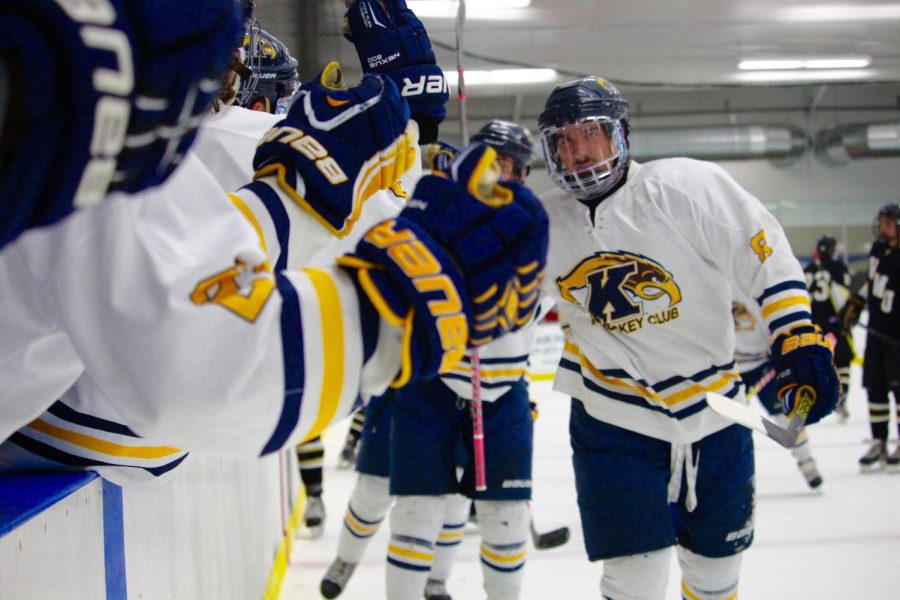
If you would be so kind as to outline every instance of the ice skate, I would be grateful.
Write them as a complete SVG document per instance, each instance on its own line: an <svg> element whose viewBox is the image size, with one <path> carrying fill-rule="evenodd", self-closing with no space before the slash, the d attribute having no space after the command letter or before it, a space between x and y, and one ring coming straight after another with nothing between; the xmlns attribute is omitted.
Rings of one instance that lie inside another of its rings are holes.
<svg viewBox="0 0 900 600"><path fill-rule="evenodd" d="M323 597L327 599L337 598L342 593L353 573L356 567L356 563L349 563L344 561L339 558L336 558L324 575L320 584L320 591Z"/></svg>
<svg viewBox="0 0 900 600"><path fill-rule="evenodd" d="M816 490L823 484L823 478L818 470L814 459L810 458L797 464L807 483L811 489Z"/></svg>
<svg viewBox="0 0 900 600"><path fill-rule="evenodd" d="M425 593L425 600L452 600L452 597L447 592L445 582L431 579L429 579L426 584Z"/></svg>
<svg viewBox="0 0 900 600"><path fill-rule="evenodd" d="M309 531L310 537L313 539L320 537L324 531L325 509L321 496L308 496L304 510L304 522Z"/></svg>
<svg viewBox="0 0 900 600"><path fill-rule="evenodd" d="M868 473L878 471L883 469L886 461L886 442L882 440L874 440L869 449L859 460L861 472Z"/></svg>
<svg viewBox="0 0 900 600"><path fill-rule="evenodd" d="M898 443L893 452L887 455L885 459L885 465L888 472L893 473L900 473L900 443Z"/></svg>
<svg viewBox="0 0 900 600"><path fill-rule="evenodd" d="M340 470L345 470L353 468L355 465L357 455L355 447L347 444L342 450L338 460L337 467Z"/></svg>

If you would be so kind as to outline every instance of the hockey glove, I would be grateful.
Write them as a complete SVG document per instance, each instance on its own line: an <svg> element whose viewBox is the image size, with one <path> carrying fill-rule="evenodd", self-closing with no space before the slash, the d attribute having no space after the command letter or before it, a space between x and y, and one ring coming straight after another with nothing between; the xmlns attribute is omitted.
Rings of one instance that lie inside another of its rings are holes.
<svg viewBox="0 0 900 600"><path fill-rule="evenodd" d="M449 99L449 87L442 71L436 62L429 38L423 24L407 6L405 0L354 0L349 7L346 15L348 32L344 36L355 45L364 73L382 73L393 79L409 103L412 116L419 124L421 143L426 144L436 140L438 126L446 116L446 103Z"/></svg>
<svg viewBox="0 0 900 600"><path fill-rule="evenodd" d="M385 321L404 329L402 371L393 383L395 387L448 370L461 360L468 345L482 344L524 325L534 312L536 295L546 258L547 238L547 217L538 201L526 188L498 186L490 169L496 153L481 143L461 155L451 170L454 176L430 175L420 181L407 207L398 217L375 226L364 236L353 255L340 258L337 262L353 272L367 297ZM474 163L464 162L467 155Z"/></svg>
<svg viewBox="0 0 900 600"><path fill-rule="evenodd" d="M772 347L771 363L776 372L774 385L784 413L790 418L807 411L806 424L815 423L832 412L838 399L839 385L833 362L832 349L817 326L809 325L800 325L777 337Z"/></svg>
<svg viewBox="0 0 900 600"><path fill-rule="evenodd" d="M852 292L839 312L840 334L844 336L850 335L852 329L859 321L862 310L865 308L865 298L858 294Z"/></svg>
<svg viewBox="0 0 900 600"><path fill-rule="evenodd" d="M389 78L366 74L358 86L348 89L344 88L339 64L332 62L312 81L302 85L286 117L265 135L258 146L254 158L255 180L274 176L279 188L313 216L334 235L345 236L359 217L364 203L372 194L390 187L411 167L416 155L414 135L407 130L410 110Z"/></svg>

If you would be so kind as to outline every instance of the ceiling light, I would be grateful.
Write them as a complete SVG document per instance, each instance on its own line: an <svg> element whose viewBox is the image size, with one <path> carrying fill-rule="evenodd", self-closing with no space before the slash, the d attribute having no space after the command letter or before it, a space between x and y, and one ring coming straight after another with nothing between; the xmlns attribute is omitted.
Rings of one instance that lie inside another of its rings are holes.
<svg viewBox="0 0 900 600"><path fill-rule="evenodd" d="M824 4L787 7L776 9L775 14L777 19L783 21L812 22L837 22L895 20L900 19L900 3L891 3L864 5L858 4Z"/></svg>
<svg viewBox="0 0 900 600"><path fill-rule="evenodd" d="M809 59L753 59L741 60L738 65L738 69L744 71L796 70L801 69L855 69L868 67L871 63L871 58L867 56L854 56L852 57L832 57Z"/></svg>
<svg viewBox="0 0 900 600"><path fill-rule="evenodd" d="M483 85L499 85L541 83L553 81L557 78L557 70L546 68L539 68L535 69L509 69L487 70L468 70L464 72L466 86ZM454 70L446 70L445 75L449 84L454 87L457 83L458 73Z"/></svg>
<svg viewBox="0 0 900 600"><path fill-rule="evenodd" d="M804 63L803 68L810 69L855 69L868 67L871 63L870 57L849 57L847 58L835 58L813 59L803 61Z"/></svg>
<svg viewBox="0 0 900 600"><path fill-rule="evenodd" d="M496 19L503 18L511 10L527 8L531 4L531 0L466 0L466 19ZM431 17L436 18L456 18L458 4L457 0L408 0L407 5L418 17L423 18Z"/></svg>
<svg viewBox="0 0 900 600"><path fill-rule="evenodd" d="M791 69L798 69L803 67L803 60L787 59L753 59L751 60L741 60L738 65L738 70L768 70Z"/></svg>
<svg viewBox="0 0 900 600"><path fill-rule="evenodd" d="M821 69L819 70L789 70L740 72L732 76L732 80L747 83L756 82L760 83L765 82L800 83L811 82L821 82L847 80L855 80L859 81L872 78L877 75L877 71L870 69L857 69L831 70Z"/></svg>

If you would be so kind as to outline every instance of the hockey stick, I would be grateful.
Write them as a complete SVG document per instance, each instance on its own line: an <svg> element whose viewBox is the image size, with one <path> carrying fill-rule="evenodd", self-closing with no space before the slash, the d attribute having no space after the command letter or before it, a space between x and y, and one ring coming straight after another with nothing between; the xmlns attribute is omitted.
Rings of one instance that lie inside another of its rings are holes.
<svg viewBox="0 0 900 600"><path fill-rule="evenodd" d="M483 411L481 396L480 367L480 361L477 349L473 349L470 354L471 364L472 399L470 405L470 411L473 429L473 456L475 471L475 491L483 491L487 489L484 444L484 434ZM457 12L455 25L457 69L458 75L457 88L460 112L459 118L462 147L468 145L468 138L464 76L464 70L462 61L463 49L463 36L466 11L465 0L458 0Z"/></svg>
<svg viewBox="0 0 900 600"><path fill-rule="evenodd" d="M816 399L816 393L811 387L803 385L796 391L800 396L800 400L794 415L791 419L787 428L782 427L764 417L749 407L725 396L714 392L707 392L706 402L716 413L730 420L743 426L759 432L786 448L791 449L796 445L797 439L809 413Z"/></svg>
<svg viewBox="0 0 900 600"><path fill-rule="evenodd" d="M538 531L535 527L533 520L530 520L530 530L533 543L536 549L540 550L551 549L563 545L568 542L570 535L570 531L568 527L563 527L542 533Z"/></svg>

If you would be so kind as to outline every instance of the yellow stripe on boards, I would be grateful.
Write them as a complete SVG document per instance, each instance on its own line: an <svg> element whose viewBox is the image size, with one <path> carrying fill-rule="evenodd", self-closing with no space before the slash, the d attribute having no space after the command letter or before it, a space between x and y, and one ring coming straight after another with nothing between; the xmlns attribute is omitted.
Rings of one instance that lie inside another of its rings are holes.
<svg viewBox="0 0 900 600"><path fill-rule="evenodd" d="M113 456L141 459L157 459L181 453L181 449L165 446L128 446L115 443L84 434L68 430L51 424L41 419L37 419L29 424L29 428L92 451Z"/></svg>
<svg viewBox="0 0 900 600"><path fill-rule="evenodd" d="M410 558L427 562L431 562L434 556L430 553L401 548L393 544L390 544L388 550L388 554L392 554L398 556L406 558Z"/></svg>
<svg viewBox="0 0 900 600"><path fill-rule="evenodd" d="M320 358L323 362L322 387L316 420L304 439L308 440L319 435L324 428L332 422L335 417L340 401L344 377L344 327L339 294L333 280L324 271L317 269L304 269L317 293L318 299L323 346Z"/></svg>
<svg viewBox="0 0 900 600"><path fill-rule="evenodd" d="M302 486L295 501L283 536L279 545L262 600L279 600L281 590L292 548L295 533L302 519L305 502L305 491Z"/></svg>
<svg viewBox="0 0 900 600"><path fill-rule="evenodd" d="M766 318L773 313L792 306L803 305L809 308L810 306L810 302L807 296L798 296L787 298L768 304L762 309L761 313L764 318Z"/></svg>

